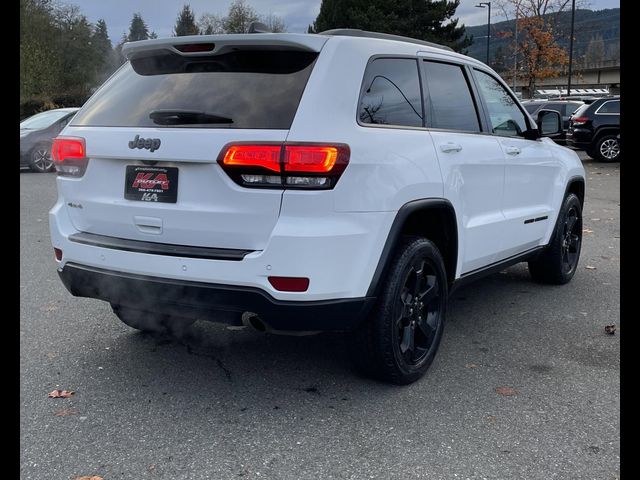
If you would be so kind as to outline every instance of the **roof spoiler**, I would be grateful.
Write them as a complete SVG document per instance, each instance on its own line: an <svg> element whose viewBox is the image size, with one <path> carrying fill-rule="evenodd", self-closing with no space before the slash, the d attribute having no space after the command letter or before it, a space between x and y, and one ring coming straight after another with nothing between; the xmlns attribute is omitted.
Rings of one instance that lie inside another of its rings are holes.
<svg viewBox="0 0 640 480"><path fill-rule="evenodd" d="M447 46L426 41L397 35L366 31L358 29L333 29L319 32L319 35L340 36L345 36L362 37L398 41L422 45L454 52L454 50Z"/></svg>
<svg viewBox="0 0 640 480"><path fill-rule="evenodd" d="M124 43L121 53L129 60L140 56L155 55L161 52L171 52L178 55L189 56L218 55L231 50L244 49L296 50L311 52L319 52L328 39L320 36L305 34L279 33L260 33L260 25L254 25L255 33L241 34L201 35L162 38ZM209 48L184 48L188 46L194 47L202 44L208 44Z"/></svg>

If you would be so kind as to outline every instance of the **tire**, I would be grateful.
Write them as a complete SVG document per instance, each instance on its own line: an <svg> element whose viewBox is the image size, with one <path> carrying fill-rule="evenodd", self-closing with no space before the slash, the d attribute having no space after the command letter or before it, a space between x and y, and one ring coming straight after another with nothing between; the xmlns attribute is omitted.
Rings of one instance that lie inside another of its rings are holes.
<svg viewBox="0 0 640 480"><path fill-rule="evenodd" d="M620 161L621 157L621 149L617 138L617 134L613 135L605 135L598 139L594 147L593 152L596 159L602 162L613 162Z"/></svg>
<svg viewBox="0 0 640 480"><path fill-rule="evenodd" d="M132 308L112 304L112 310L121 321L130 327L143 332L163 334L171 335L177 337L181 337L186 329L196 320L181 317L169 316Z"/></svg>
<svg viewBox="0 0 640 480"><path fill-rule="evenodd" d="M51 156L51 145L46 143L42 143L37 145L30 151L29 168L33 171L39 173L45 173L53 170L54 166Z"/></svg>
<svg viewBox="0 0 640 480"><path fill-rule="evenodd" d="M580 255L582 240L582 209L578 197L574 194L570 194L565 197L548 247L534 259L528 262L528 267L532 278L536 281L542 283L559 285L569 283L576 271Z"/></svg>
<svg viewBox="0 0 640 480"><path fill-rule="evenodd" d="M443 259L436 245L424 237L403 237L393 259L376 304L371 314L352 335L350 354L357 368L368 376L400 385L410 384L423 376L433 361L442 337L445 319L448 290L447 280Z"/></svg>

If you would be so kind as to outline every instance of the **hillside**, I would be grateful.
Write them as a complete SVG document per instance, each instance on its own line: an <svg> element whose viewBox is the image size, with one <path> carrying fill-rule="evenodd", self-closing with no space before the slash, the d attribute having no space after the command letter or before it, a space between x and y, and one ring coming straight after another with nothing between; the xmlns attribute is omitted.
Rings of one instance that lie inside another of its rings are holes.
<svg viewBox="0 0 640 480"><path fill-rule="evenodd" d="M575 15L574 57L578 66L583 62L590 42L601 35L602 41L600 51L595 53L595 58L604 60L619 59L620 51L620 8L594 11L583 9L576 10ZM515 22L511 20L492 24L491 33L490 58L492 66L497 69L503 64L512 65L513 37ZM466 26L466 34L474 37L474 42L469 48L467 54L484 62L486 58L486 25ZM571 11L560 13L559 24L559 34L562 38L557 42L568 49L571 17ZM500 32L511 32L511 36L507 38L499 38ZM593 50L590 59L594 58Z"/></svg>

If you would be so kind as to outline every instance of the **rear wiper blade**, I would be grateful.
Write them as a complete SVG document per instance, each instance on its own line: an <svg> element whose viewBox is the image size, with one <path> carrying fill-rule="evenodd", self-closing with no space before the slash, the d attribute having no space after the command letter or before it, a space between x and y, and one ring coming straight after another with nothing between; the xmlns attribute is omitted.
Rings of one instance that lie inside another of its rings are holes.
<svg viewBox="0 0 640 480"><path fill-rule="evenodd" d="M203 124L230 124L234 121L230 118L202 111L190 110L182 110L175 109L171 110L154 110L150 112L149 116L156 124L163 125Z"/></svg>

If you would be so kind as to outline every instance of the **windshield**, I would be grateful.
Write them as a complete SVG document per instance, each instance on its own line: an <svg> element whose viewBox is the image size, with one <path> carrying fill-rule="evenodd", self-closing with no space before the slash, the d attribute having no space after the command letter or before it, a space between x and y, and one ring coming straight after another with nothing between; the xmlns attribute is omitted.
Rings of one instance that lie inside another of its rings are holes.
<svg viewBox="0 0 640 480"><path fill-rule="evenodd" d="M52 110L50 111L39 113L24 120L20 124L20 129L42 129L47 128L57 121L70 114L69 111Z"/></svg>
<svg viewBox="0 0 640 480"><path fill-rule="evenodd" d="M115 74L87 103L73 121L73 125L85 126L156 127L255 129L286 129L290 127L317 56L315 52L268 50L255 51L244 50L214 56L188 57L167 53L134 59Z"/></svg>

